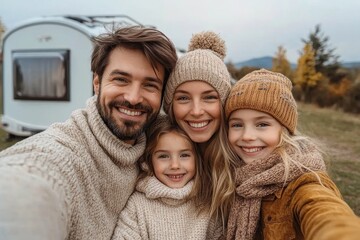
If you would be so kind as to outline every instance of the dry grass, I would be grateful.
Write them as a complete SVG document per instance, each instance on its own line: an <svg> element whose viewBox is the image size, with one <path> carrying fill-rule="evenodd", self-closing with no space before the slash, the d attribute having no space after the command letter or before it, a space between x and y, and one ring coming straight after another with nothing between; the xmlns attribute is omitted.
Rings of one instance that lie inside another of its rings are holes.
<svg viewBox="0 0 360 240"><path fill-rule="evenodd" d="M327 166L331 176L339 188L345 200L355 212L356 214L360 216L360 135L360 115L349 114L331 109L320 109L315 106L300 104L299 107L299 124L302 132L318 139L324 144L324 150L327 154Z"/></svg>

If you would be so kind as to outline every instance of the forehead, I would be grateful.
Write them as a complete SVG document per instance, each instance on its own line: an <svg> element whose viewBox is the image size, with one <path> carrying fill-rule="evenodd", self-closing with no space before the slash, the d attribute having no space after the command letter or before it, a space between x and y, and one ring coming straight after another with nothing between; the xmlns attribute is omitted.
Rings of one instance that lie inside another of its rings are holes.
<svg viewBox="0 0 360 240"><path fill-rule="evenodd" d="M115 70L119 72L123 72L133 76L145 77L158 79L162 81L164 80L165 70L163 66L159 64L153 67L150 61L140 49L135 49L122 47L118 47L113 49L109 55L108 63L104 71L109 74L111 72Z"/></svg>
<svg viewBox="0 0 360 240"><path fill-rule="evenodd" d="M185 145L188 148L192 149L192 145L190 141L184 136L177 132L173 131L165 133L164 133L159 136L158 141L156 148L162 148L165 146L169 147L168 148L176 146L182 146L182 149Z"/></svg>

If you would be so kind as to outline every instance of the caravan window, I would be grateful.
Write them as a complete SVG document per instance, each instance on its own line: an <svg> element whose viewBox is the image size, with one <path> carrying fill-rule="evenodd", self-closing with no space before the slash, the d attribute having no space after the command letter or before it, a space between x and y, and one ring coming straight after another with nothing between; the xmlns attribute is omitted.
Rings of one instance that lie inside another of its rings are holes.
<svg viewBox="0 0 360 240"><path fill-rule="evenodd" d="M50 100L69 101L69 50L59 50L57 51L14 51L12 54L14 71L14 99L35 100Z"/></svg>

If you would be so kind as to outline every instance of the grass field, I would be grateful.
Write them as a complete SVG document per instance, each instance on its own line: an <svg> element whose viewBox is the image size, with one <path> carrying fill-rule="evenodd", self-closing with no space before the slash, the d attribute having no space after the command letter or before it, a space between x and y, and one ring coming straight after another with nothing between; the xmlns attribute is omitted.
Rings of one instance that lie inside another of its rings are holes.
<svg viewBox="0 0 360 240"><path fill-rule="evenodd" d="M352 115L330 109L321 109L311 105L299 104L299 130L304 133L314 137L324 143L325 151L327 154L327 166L331 176L341 191L346 202L348 203L358 216L360 216L360 115ZM16 142L20 139L14 139L10 141L6 140L6 134L0 129L0 151Z"/></svg>

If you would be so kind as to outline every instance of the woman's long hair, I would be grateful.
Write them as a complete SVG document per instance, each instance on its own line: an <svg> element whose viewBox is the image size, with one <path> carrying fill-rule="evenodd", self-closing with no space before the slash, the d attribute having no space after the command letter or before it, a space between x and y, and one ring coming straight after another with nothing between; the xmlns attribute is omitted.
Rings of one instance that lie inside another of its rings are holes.
<svg viewBox="0 0 360 240"><path fill-rule="evenodd" d="M233 171L235 163L232 159L235 159L234 155L230 148L228 141L224 110L221 106L220 110L221 112L220 124L219 128L208 141L202 151L201 158L202 170L199 185L194 186L194 191L197 207L200 211L204 210L209 211L211 216L221 220L224 227L227 219L234 196L235 190L235 183L233 177ZM172 123L177 124L173 111L173 103L170 104L169 116Z"/></svg>

